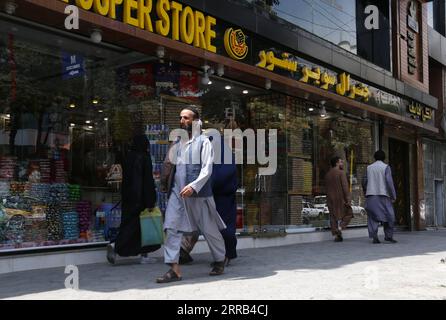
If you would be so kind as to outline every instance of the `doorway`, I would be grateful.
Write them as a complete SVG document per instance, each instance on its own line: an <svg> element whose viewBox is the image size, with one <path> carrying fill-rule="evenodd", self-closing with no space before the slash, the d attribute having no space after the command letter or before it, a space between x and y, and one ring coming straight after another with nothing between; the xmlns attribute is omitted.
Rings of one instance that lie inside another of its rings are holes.
<svg viewBox="0 0 446 320"><path fill-rule="evenodd" d="M435 183L435 210L436 226L439 227L445 226L444 195L444 182L441 180L436 180Z"/></svg>
<svg viewBox="0 0 446 320"><path fill-rule="evenodd" d="M407 230L411 230L410 207L410 185L409 150L409 144L399 140L389 138L389 164L392 170L392 174L394 182L397 198L394 204L395 216L395 225Z"/></svg>

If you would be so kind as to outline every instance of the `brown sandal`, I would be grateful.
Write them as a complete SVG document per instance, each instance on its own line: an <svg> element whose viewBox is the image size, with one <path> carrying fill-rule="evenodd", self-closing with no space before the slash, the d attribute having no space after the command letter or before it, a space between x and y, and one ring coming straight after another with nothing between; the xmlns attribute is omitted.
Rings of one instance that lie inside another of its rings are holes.
<svg viewBox="0 0 446 320"><path fill-rule="evenodd" d="M182 277L179 277L176 273L176 272L171 269L166 273L165 273L163 277L159 278L156 279L156 282L159 283L168 283L182 280Z"/></svg>

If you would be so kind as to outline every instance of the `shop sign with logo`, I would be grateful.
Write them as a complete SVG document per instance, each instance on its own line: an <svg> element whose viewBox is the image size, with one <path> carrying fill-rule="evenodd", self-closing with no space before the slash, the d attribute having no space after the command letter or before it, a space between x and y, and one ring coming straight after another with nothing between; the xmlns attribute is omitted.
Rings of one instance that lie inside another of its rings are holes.
<svg viewBox="0 0 446 320"><path fill-rule="evenodd" d="M237 60L241 60L245 59L248 54L249 49L247 43L247 38L241 29L236 29L230 28L225 31L224 39L224 43L225 49L227 53L232 59Z"/></svg>
<svg viewBox="0 0 446 320"><path fill-rule="evenodd" d="M433 110L425 106L420 117L418 109L406 108L410 103L404 99L354 79L346 72L337 72L315 64L299 57L275 44L258 36L251 36L241 29L230 25L222 21L217 22L215 18L193 9L189 6L175 1L161 0L115 0L111 1L89 0L59 0L69 4L73 4L84 10L92 11L96 13L148 31L153 32L165 37L215 53L227 56L234 60L258 67L320 88L402 116L411 116L424 122L433 119ZM410 1L408 12L408 45L409 73L415 73L417 68L416 49L416 43L419 30L418 17L418 2ZM156 65L153 70L156 90L178 94L180 78L176 67L163 65ZM64 62L64 68L74 68L77 64ZM79 74L84 72L79 68ZM192 80L196 81L195 75ZM77 62L80 57L76 57Z"/></svg>
<svg viewBox="0 0 446 320"><path fill-rule="evenodd" d="M118 13L122 11L121 21L125 23L172 39L178 41L215 53L217 49L213 43L216 36L215 28L216 20L214 17L204 14L198 10L193 10L190 6L184 5L176 1L160 0L113 0L109 1L97 0L58 0L65 3L75 5L81 9L88 11L92 11L100 15L116 20L118 19Z"/></svg>
<svg viewBox="0 0 446 320"><path fill-rule="evenodd" d="M422 104L413 101L409 103L408 108L408 112L412 118L420 121L425 122L433 119L433 109L422 105Z"/></svg>

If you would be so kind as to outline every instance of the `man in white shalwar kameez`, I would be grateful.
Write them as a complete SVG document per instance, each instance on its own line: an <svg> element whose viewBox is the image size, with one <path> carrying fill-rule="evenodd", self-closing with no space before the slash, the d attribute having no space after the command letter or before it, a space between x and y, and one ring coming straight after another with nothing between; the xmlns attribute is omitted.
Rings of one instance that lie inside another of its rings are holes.
<svg viewBox="0 0 446 320"><path fill-rule="evenodd" d="M172 168L163 191L170 193L165 216L164 228L166 233L166 239L164 245L164 261L172 267L163 277L157 278L157 283L165 283L182 280L179 264L179 258L183 233L187 233L200 230L207 242L214 260L213 267L209 275L220 275L224 273L225 250L224 240L220 231L227 228L217 212L212 192L210 180L212 173L214 154L212 144L208 138L201 134L201 127L192 131L192 127L199 122L199 113L194 107L183 109L180 115L181 128L188 131L189 139L181 139L174 143L169 151L168 160Z"/></svg>

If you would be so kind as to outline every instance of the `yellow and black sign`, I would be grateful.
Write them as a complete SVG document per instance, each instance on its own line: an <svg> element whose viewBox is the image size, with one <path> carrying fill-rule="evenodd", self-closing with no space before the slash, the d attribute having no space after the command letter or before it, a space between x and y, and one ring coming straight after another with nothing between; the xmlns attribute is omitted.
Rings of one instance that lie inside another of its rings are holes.
<svg viewBox="0 0 446 320"><path fill-rule="evenodd" d="M247 55L249 50L246 39L246 36L241 29L236 29L230 28L226 30L224 37L224 43L225 49L228 55L232 58L236 60L243 60Z"/></svg>
<svg viewBox="0 0 446 320"><path fill-rule="evenodd" d="M216 24L216 19L197 10L193 10L190 6L183 5L175 1L163 0L112 0L108 1L100 0L59 0L63 2L75 4L79 8L89 11L93 11L99 15L106 16L112 19L117 19L117 8L120 7L123 13L123 22L130 25L167 37L170 36L174 40L180 41L211 52L216 53L217 49L212 43L216 36L216 32L214 28Z"/></svg>
<svg viewBox="0 0 446 320"><path fill-rule="evenodd" d="M420 104L421 103L413 102L413 101L409 104L408 109L408 111L412 118L425 122L432 119L433 117L433 112L432 108L427 107Z"/></svg>

